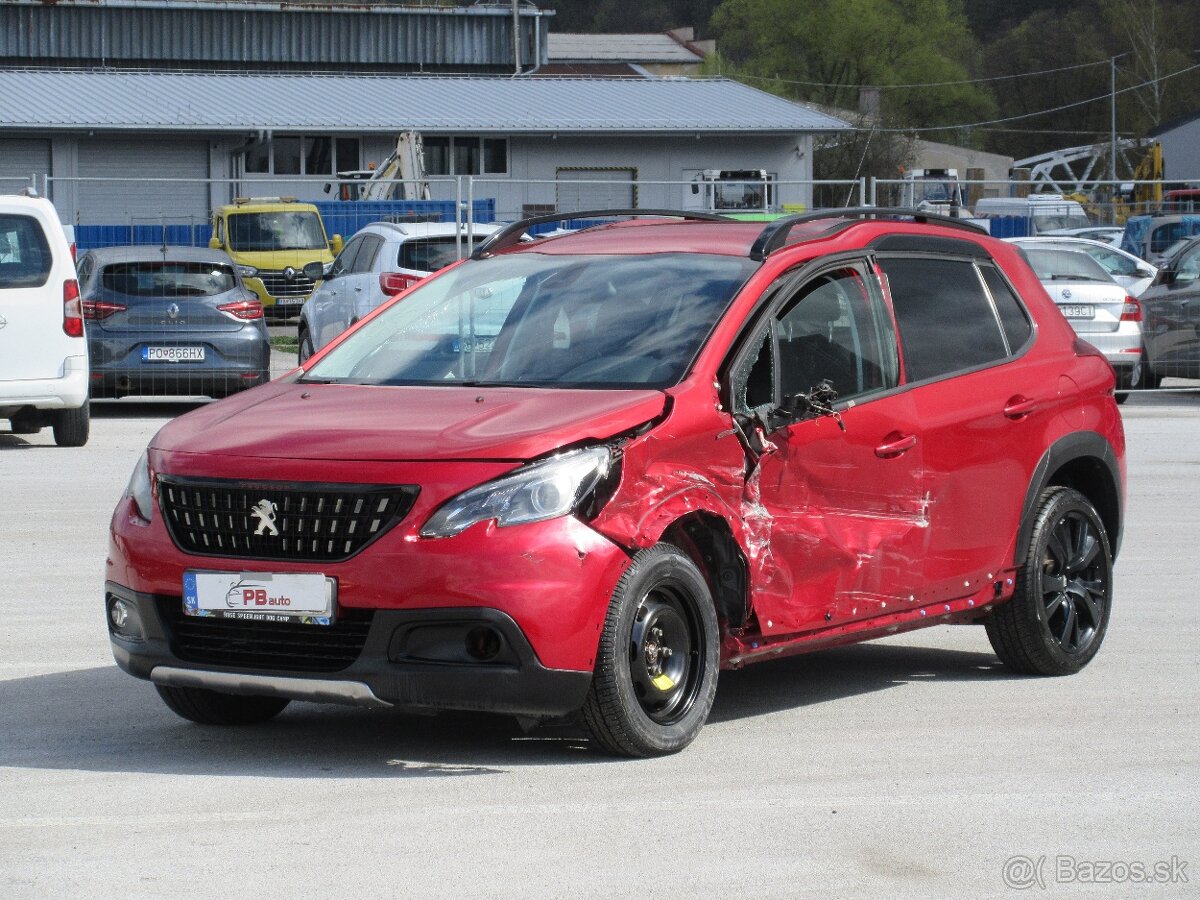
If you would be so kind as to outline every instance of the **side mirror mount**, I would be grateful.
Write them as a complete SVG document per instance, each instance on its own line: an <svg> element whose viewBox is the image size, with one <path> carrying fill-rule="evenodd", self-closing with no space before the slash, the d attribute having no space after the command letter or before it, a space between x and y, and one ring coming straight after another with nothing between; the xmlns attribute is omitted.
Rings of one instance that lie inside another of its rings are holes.
<svg viewBox="0 0 1200 900"><path fill-rule="evenodd" d="M334 234L330 242L331 250L335 256L341 252L344 246L344 242L342 236L339 234Z"/></svg>
<svg viewBox="0 0 1200 900"><path fill-rule="evenodd" d="M331 278L332 272L326 275L324 264L318 260L304 265L302 272L304 277L315 282L316 281Z"/></svg>
<svg viewBox="0 0 1200 900"><path fill-rule="evenodd" d="M208 245L209 249L218 250L222 249L221 244L218 238L214 236L209 240Z"/></svg>

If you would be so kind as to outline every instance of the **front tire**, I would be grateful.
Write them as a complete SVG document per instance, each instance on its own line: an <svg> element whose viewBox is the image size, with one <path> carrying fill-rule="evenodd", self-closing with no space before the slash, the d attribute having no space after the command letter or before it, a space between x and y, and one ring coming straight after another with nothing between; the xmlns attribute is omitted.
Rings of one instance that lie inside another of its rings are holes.
<svg viewBox="0 0 1200 900"><path fill-rule="evenodd" d="M69 447L80 447L86 444L89 436L90 428L90 402L86 400L80 408L57 410L53 412L52 427L55 442L58 446Z"/></svg>
<svg viewBox="0 0 1200 900"><path fill-rule="evenodd" d="M708 717L715 694L719 662L719 628L707 582L690 558L670 544L660 544L637 553L615 588L601 636L593 681L583 711L583 718L597 744L611 754L633 757L646 757L678 752L694 740Z"/></svg>
<svg viewBox="0 0 1200 900"><path fill-rule="evenodd" d="M305 363L315 352L312 339L308 329L302 328L299 333L298 361L299 365Z"/></svg>
<svg viewBox="0 0 1200 900"><path fill-rule="evenodd" d="M235 726L256 724L270 719L279 714L291 701L286 698L226 694L201 688L156 685L156 689L164 702L174 713L187 720L206 725Z"/></svg>
<svg viewBox="0 0 1200 900"><path fill-rule="evenodd" d="M1112 559L1108 536L1101 519L1088 499L1073 489L1052 486L1041 494L1030 542L1013 599L998 608L986 621L986 632L997 655L1008 668L1027 674L1056 676L1077 673L1096 655L1105 635L1111 611Z"/></svg>

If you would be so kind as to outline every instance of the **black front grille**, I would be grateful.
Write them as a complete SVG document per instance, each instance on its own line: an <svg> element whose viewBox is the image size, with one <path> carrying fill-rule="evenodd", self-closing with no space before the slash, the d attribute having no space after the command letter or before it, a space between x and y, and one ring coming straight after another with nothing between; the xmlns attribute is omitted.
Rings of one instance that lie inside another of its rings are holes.
<svg viewBox="0 0 1200 900"><path fill-rule="evenodd" d="M298 272L292 279L287 279L282 272L266 272L260 271L258 275L262 282L268 294L273 297L289 297L306 296L312 293L315 283Z"/></svg>
<svg viewBox="0 0 1200 900"><path fill-rule="evenodd" d="M173 540L185 552L200 555L298 561L338 561L351 557L400 521L410 509L419 491L416 486L317 484L186 479L161 475L158 484L162 511Z"/></svg>
<svg viewBox="0 0 1200 900"><path fill-rule="evenodd" d="M183 613L181 598L163 598L160 602L160 612L174 653L183 661L255 669L315 672L335 672L346 668L359 658L373 619L373 610L339 609L334 624L327 626L187 616Z"/></svg>

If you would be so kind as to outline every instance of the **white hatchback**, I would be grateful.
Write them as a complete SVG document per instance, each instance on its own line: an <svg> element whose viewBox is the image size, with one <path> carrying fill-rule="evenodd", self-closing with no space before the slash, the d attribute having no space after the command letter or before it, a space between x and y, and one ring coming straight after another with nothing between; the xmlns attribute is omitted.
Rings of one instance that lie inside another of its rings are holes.
<svg viewBox="0 0 1200 900"><path fill-rule="evenodd" d="M87 442L89 427L89 366L80 299L73 256L56 210L48 200L31 196L0 195L0 419L9 419L13 434L32 434L49 425L59 446L81 446Z"/></svg>
<svg viewBox="0 0 1200 900"><path fill-rule="evenodd" d="M376 222L363 227L351 237L302 309L298 335L300 363L304 361L378 306L423 278L469 254L471 239L477 244L497 230L500 226L475 224L468 236L465 224L458 235L455 223L402 223Z"/></svg>

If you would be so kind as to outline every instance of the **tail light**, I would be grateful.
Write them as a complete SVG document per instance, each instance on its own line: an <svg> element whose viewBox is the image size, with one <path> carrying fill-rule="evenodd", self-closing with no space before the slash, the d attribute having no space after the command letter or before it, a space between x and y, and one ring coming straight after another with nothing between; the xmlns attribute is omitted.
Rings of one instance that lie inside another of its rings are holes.
<svg viewBox="0 0 1200 900"><path fill-rule="evenodd" d="M1131 296L1126 296L1120 318L1121 322L1143 322L1143 313L1141 304Z"/></svg>
<svg viewBox="0 0 1200 900"><path fill-rule="evenodd" d="M253 320L263 318L264 311L260 300L244 300L224 304L216 307L221 311L229 314L240 320Z"/></svg>
<svg viewBox="0 0 1200 900"><path fill-rule="evenodd" d="M379 277L379 284L382 291L389 296L405 290L421 280L424 276L400 273L382 273Z"/></svg>
<svg viewBox="0 0 1200 900"><path fill-rule="evenodd" d="M97 301L90 300L81 302L83 319L92 320L100 320L105 319L118 312L126 311L128 307L124 305L102 301Z"/></svg>
<svg viewBox="0 0 1200 900"><path fill-rule="evenodd" d="M63 289L63 330L66 335L72 337L83 337L84 333L83 313L81 305L78 283L75 279L64 280Z"/></svg>

